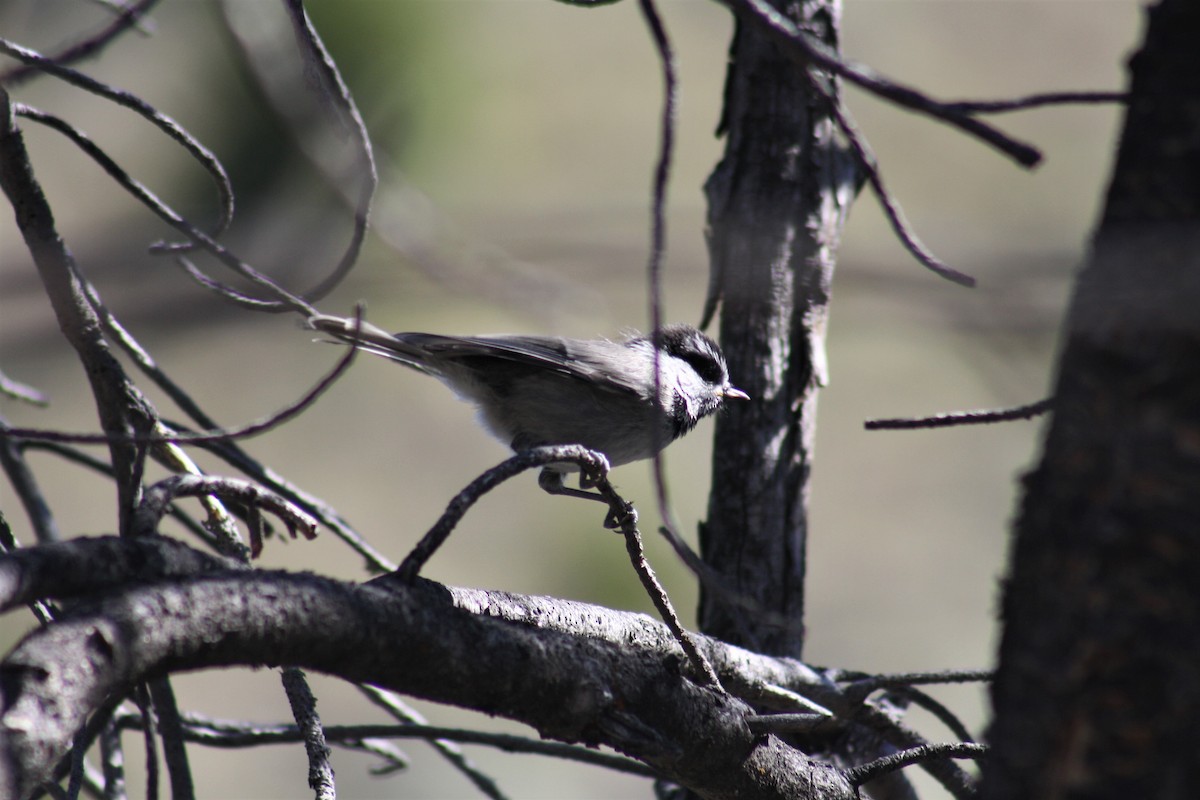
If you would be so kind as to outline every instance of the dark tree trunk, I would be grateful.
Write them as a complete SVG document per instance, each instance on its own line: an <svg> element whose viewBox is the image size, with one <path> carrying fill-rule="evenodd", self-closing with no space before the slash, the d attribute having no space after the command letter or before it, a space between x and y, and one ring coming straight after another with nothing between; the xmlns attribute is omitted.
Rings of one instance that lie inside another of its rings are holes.
<svg viewBox="0 0 1200 800"><path fill-rule="evenodd" d="M1131 100L1105 209L1088 264L1079 277L1064 339L1054 414L1041 463L1029 477L1004 604L1005 629L994 691L993 753L984 773L986 798L1195 798L1200 790L1200 46L1200 5L1193 0L1166 0L1151 10L1144 48L1132 60Z"/></svg>
<svg viewBox="0 0 1200 800"><path fill-rule="evenodd" d="M735 384L750 394L751 402L731 405L717 420L712 484L707 521L700 530L703 558L721 575L726 586L750 604L740 609L712 591L702 592L699 627L708 634L770 654L800 657L804 639L803 609L808 483L812 459L817 391L825 383L824 338L835 252L855 185L856 171L850 157L837 145L828 109L811 87L807 73L765 37L759 26L739 21L732 44L722 124L728 141L723 158L707 184L712 282L709 302L721 298L720 337ZM835 0L775 3L803 29L836 46L841 4Z"/></svg>

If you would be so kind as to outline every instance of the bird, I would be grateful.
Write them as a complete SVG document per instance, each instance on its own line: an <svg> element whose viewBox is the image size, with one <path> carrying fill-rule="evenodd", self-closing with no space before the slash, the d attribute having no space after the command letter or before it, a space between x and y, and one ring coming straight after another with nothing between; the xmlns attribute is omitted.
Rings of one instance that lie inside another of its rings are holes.
<svg viewBox="0 0 1200 800"><path fill-rule="evenodd" d="M620 341L514 334L463 336L413 332L392 333L360 320L320 314L309 317L307 327L342 342L438 378L456 394L477 407L483 427L518 453L540 446L576 444L603 454L612 467L648 458L693 429L700 420L719 410L727 399L748 400L748 395L731 384L725 358L716 342L689 324L671 324L660 328L659 335L632 335ZM538 483L547 492L601 499L599 495L565 487L564 474L578 469L574 465L553 464L542 469ZM659 377L657 394L655 380L655 341L659 347Z"/></svg>

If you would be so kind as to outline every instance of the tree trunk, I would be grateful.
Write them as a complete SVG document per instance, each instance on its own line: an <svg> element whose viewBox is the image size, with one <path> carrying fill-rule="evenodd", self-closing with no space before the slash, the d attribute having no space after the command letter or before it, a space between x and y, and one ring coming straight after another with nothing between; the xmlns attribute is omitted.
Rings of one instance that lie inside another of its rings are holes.
<svg viewBox="0 0 1200 800"><path fill-rule="evenodd" d="M727 135L725 155L706 185L712 277L708 317L717 298L721 301L720 337L734 383L753 398L747 403L731 403L716 423L713 475L707 522L700 529L702 555L743 604L706 589L700 603L700 628L707 634L766 653L800 657L804 639L803 610L808 484L812 460L817 392L826 380L824 341L835 252L856 181L855 163L836 143L833 124L824 100L813 90L805 70L768 40L757 25L739 20L732 41L722 126ZM841 10L838 0L776 3L796 24L835 46Z"/></svg>
<svg viewBox="0 0 1200 800"><path fill-rule="evenodd" d="M1088 264L1079 277L1068 320L1056 392L1056 409L1041 462L1028 479L1003 610L1006 624L994 690L993 753L983 772L985 798L1195 798L1200 790L1200 238L1200 7L1194 0L1166 0L1150 11L1145 45L1132 61L1131 99L1105 209Z"/></svg>

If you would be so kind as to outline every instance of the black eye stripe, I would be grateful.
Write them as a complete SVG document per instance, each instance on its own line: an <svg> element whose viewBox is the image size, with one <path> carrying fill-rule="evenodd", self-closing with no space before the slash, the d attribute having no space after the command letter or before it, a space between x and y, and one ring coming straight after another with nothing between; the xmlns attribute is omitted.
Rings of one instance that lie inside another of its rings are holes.
<svg viewBox="0 0 1200 800"><path fill-rule="evenodd" d="M704 381L717 384L724 382L724 375L721 366L717 360L709 354L695 352L679 353L678 357L691 366Z"/></svg>

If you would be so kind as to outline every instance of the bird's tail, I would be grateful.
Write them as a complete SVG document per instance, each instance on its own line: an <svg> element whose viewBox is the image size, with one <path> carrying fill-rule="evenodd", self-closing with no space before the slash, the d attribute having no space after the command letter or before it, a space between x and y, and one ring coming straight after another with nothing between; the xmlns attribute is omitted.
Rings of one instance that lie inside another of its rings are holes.
<svg viewBox="0 0 1200 800"><path fill-rule="evenodd" d="M415 348L385 330L361 320L324 315L314 315L306 320L306 327L323 333L333 338L333 343L349 344L365 351L391 359L419 370L425 370L423 353L419 348Z"/></svg>

